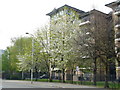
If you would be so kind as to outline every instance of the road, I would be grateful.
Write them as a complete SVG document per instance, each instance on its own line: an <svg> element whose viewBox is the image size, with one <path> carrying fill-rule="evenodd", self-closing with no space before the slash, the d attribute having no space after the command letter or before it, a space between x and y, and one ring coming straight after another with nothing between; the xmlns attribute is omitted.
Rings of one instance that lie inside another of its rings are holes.
<svg viewBox="0 0 120 90"><path fill-rule="evenodd" d="M33 83L32 85L30 81L26 81L12 80L2 80L2 88L94 88L96 87L88 86L76 85L72 84L58 83L42 82L33 82Z"/></svg>

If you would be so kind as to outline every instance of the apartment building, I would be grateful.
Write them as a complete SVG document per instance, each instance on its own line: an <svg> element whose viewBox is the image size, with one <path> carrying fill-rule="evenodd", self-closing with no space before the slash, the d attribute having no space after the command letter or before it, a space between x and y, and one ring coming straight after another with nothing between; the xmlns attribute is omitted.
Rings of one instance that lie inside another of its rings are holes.
<svg viewBox="0 0 120 90"><path fill-rule="evenodd" d="M87 46L91 44L93 46L94 50L93 49L94 54L99 60L99 62L97 62L97 80L104 80L105 67L104 66L103 62L107 62L105 61L104 60L104 56L106 53L109 59L115 57L114 48L114 30L112 28L112 17L110 12L110 14L106 14L100 11L96 10L95 9L88 12L83 11L75 8L68 5L65 5L57 9L55 9L46 15L50 16L50 29L52 32L52 26L57 30L52 33L60 32L62 30L67 30L62 28L63 27L67 27L67 29L71 30L72 26L75 25L75 30L77 29L79 31L77 40L81 42L79 38L81 33L83 35L81 36L87 37L89 41L84 44ZM110 77L115 79L115 73L116 75L115 68L115 62L113 63L109 62L109 75L113 77ZM72 25L68 24L69 21ZM65 71L68 73L71 73L69 72ZM59 24L60 23L62 24ZM111 27L108 27L109 26Z"/></svg>
<svg viewBox="0 0 120 90"><path fill-rule="evenodd" d="M107 59L105 61L103 57L105 56L109 59L113 59L111 58L115 57L114 42L114 31L112 25L113 27L112 15L111 13L107 14L104 13L100 11L94 9L89 12L88 12L81 16L82 23L81 21L80 26L83 30L87 31L86 32L86 35L89 35L90 39L91 37L93 42L92 45L94 47L95 51L94 55L96 55L96 57L100 60L98 61L97 62L97 80L104 80L105 74L105 63ZM109 79L114 79L116 78L115 65L115 61L112 61L112 60L108 62L109 68ZM92 42L88 43L91 44L91 43Z"/></svg>
<svg viewBox="0 0 120 90"><path fill-rule="evenodd" d="M120 79L120 0L119 0L112 2L108 4L105 5L113 10L112 14L114 22L114 26L115 36L115 47L117 60L117 64L116 71L117 79Z"/></svg>

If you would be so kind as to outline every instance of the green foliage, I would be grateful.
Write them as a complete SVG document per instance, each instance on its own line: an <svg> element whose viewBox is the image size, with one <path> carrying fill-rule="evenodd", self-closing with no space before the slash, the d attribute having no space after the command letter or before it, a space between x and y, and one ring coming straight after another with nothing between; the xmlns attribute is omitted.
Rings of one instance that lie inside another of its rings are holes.
<svg viewBox="0 0 120 90"><path fill-rule="evenodd" d="M8 59L9 59L8 56L8 52L6 50L2 56L2 71L4 71L8 72L10 64L8 63L10 63Z"/></svg>
<svg viewBox="0 0 120 90"><path fill-rule="evenodd" d="M31 38L20 37L18 38L13 38L12 41L13 45L7 48L2 56L2 68L3 72L5 75L5 77L11 79L16 77L17 76L13 74L15 73L22 70L22 69L26 69L25 70L31 66L26 65L26 62L28 65L28 62L27 62L30 57L31 57L30 55L31 51L29 49L31 48L30 44L31 46ZM27 59L25 62L26 57ZM6 76L7 75L9 76Z"/></svg>
<svg viewBox="0 0 120 90"><path fill-rule="evenodd" d="M2 56L2 70L5 76L6 75L10 75L5 78L7 78L11 79L12 78L14 73L17 72L17 67L18 69L17 64L19 62L16 56L17 53L15 47L13 46L10 47L9 46Z"/></svg>

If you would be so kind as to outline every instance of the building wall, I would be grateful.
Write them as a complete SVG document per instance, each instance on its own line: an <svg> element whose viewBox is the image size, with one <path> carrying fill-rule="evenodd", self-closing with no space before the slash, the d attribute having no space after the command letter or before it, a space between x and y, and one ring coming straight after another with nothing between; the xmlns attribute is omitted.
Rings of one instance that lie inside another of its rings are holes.
<svg viewBox="0 0 120 90"><path fill-rule="evenodd" d="M114 29L115 35L114 33L115 41L114 39L115 43L115 53L117 58L117 62L116 67L117 65L116 70L116 75L117 79L119 79L120 81L120 67L119 69L120 65L120 26L119 28L120 20L120 12L119 14L120 8L120 1L118 0L109 4L106 4L106 6L111 8L113 10L112 14L114 25Z"/></svg>
<svg viewBox="0 0 120 90"><path fill-rule="evenodd" d="M110 18L112 18L111 14L109 15L108 13L108 15L102 12L96 10L92 10L88 16L86 17L90 17L88 19L90 22L89 26L88 24L87 24L83 26L82 27L82 28L86 28L86 26L88 30L85 31L88 31L93 34L89 35L90 38L94 40L92 41L95 42L91 44L96 47L93 49L97 50L95 52L97 53L94 53L97 57L99 60L96 62L98 62L97 65L97 80L104 80L105 74L105 63L103 62L106 62L106 58L105 60L104 56L109 58L110 59L114 58L115 57L114 40L114 33L113 24L111 20L113 20ZM114 76L114 79L115 79L116 72L115 71L115 59L113 59L113 61L112 59L110 63L109 61L109 70L110 76ZM102 67L103 68L99 68L100 65L102 62L103 64L102 63ZM109 77L112 78L113 78L113 77ZM100 61L101 63L99 63ZM101 69L101 71L99 70ZM101 78L100 76L101 74Z"/></svg>
<svg viewBox="0 0 120 90"><path fill-rule="evenodd" d="M101 60L103 63L104 66L106 64L103 62L108 62L109 72L109 80L110 80L114 79L115 81L116 76L115 78L116 74L115 69L116 69L115 60L115 52L114 45L115 47L114 42L114 31L113 27L112 16L109 14L105 14L101 12L96 12L95 17L96 15L97 20L95 21L98 22L97 25L96 29L98 32L96 34L96 39L97 37L96 41L95 41L98 47L99 54L104 56L107 58L101 58ZM105 71L104 70L103 75L105 75ZM104 67L103 69L105 70ZM105 60L106 59L108 60Z"/></svg>
<svg viewBox="0 0 120 90"><path fill-rule="evenodd" d="M114 8L113 14L114 19L114 23L115 37L115 46L116 50L117 62L118 60L116 70L117 74L116 72L117 76L117 79L120 79L120 27L116 25L119 25L120 23L120 16L119 15L115 15L114 12L115 14L115 10ZM117 5L116 7L118 7Z"/></svg>

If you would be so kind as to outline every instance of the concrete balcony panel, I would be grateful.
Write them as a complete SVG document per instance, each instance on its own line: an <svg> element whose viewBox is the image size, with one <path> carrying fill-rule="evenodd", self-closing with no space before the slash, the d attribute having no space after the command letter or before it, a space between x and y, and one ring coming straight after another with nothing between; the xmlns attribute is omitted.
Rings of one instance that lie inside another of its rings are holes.
<svg viewBox="0 0 120 90"><path fill-rule="evenodd" d="M87 25L91 23L90 21L86 21L81 23L78 25L81 26Z"/></svg>
<svg viewBox="0 0 120 90"><path fill-rule="evenodd" d="M115 68L118 70L120 70L120 66Z"/></svg>
<svg viewBox="0 0 120 90"><path fill-rule="evenodd" d="M119 16L120 15L120 11L116 11L114 14L114 15L118 15Z"/></svg>
<svg viewBox="0 0 120 90"><path fill-rule="evenodd" d="M120 28L120 24L116 24L115 27L116 28Z"/></svg>
<svg viewBox="0 0 120 90"><path fill-rule="evenodd" d="M120 41L120 38L116 38L115 41Z"/></svg>

